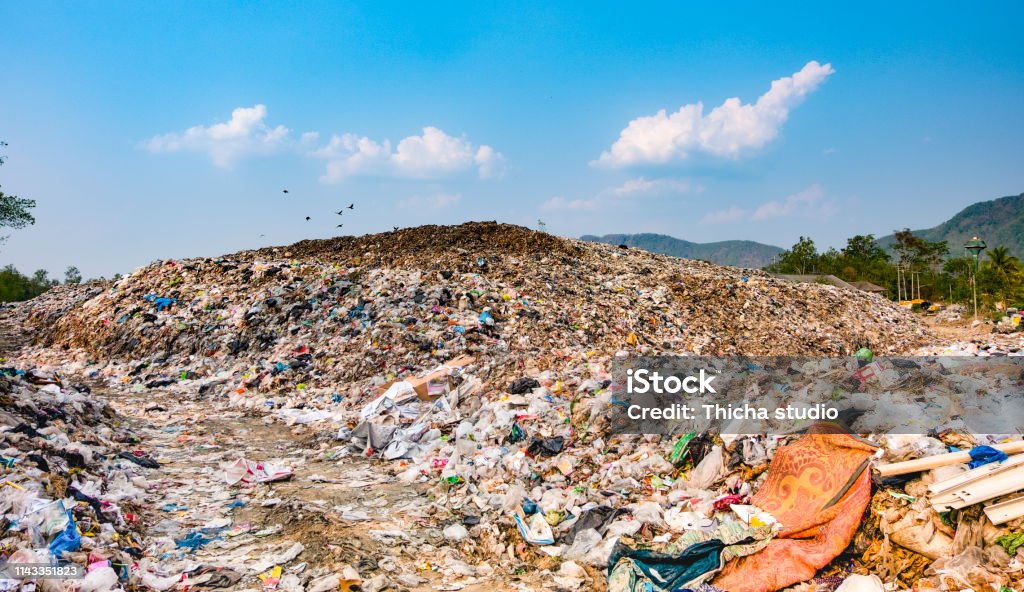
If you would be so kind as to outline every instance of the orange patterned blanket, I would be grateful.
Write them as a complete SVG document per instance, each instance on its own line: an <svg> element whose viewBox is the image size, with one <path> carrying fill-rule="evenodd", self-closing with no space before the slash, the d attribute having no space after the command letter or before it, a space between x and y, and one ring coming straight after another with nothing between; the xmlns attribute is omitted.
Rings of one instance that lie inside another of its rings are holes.
<svg viewBox="0 0 1024 592"><path fill-rule="evenodd" d="M811 434L788 446L781 447L772 460L765 483L753 497L751 503L772 514L782 526L780 533L764 550L729 563L712 584L730 592L771 592L810 579L844 550L854 535L870 499L871 487L868 460L875 450L873 446L847 434Z"/></svg>

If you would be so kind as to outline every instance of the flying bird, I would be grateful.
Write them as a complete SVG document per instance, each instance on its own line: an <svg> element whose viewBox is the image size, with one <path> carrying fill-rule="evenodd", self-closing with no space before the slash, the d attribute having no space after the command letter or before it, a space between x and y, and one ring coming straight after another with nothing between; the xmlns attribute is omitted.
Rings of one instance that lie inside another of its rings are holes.
<svg viewBox="0 0 1024 592"><path fill-rule="evenodd" d="M289 192L289 190L284 188L283 193L288 194Z"/></svg>
<svg viewBox="0 0 1024 592"><path fill-rule="evenodd" d="M350 204L348 207L349 210L354 209L354 204Z"/></svg>
<svg viewBox="0 0 1024 592"><path fill-rule="evenodd" d="M335 212L337 215L343 215L343 210Z"/></svg>
<svg viewBox="0 0 1024 592"><path fill-rule="evenodd" d="M306 221L310 221L311 219L311 217L310 216L306 216L305 219Z"/></svg>
<svg viewBox="0 0 1024 592"><path fill-rule="evenodd" d="M344 227L343 226L343 224L339 224L335 227L340 228Z"/></svg>
<svg viewBox="0 0 1024 592"><path fill-rule="evenodd" d="M399 229L399 227L393 227L393 231L396 231L396 233Z"/></svg>

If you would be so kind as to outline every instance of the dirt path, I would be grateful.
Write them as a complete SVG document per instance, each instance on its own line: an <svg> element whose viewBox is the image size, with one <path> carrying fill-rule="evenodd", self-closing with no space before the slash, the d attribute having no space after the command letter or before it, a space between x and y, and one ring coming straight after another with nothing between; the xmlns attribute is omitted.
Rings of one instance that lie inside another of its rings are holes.
<svg viewBox="0 0 1024 592"><path fill-rule="evenodd" d="M1024 333L993 333L993 324L987 322L973 323L973 316L956 321L944 321L932 316L922 316L921 321L937 338L934 346L939 347L945 344L958 343L973 343L979 345L992 345L1015 353L1024 349Z"/></svg>
<svg viewBox="0 0 1024 592"><path fill-rule="evenodd" d="M283 565L282 590L316 574L341 571L346 564L361 574L365 590L518 590L519 585L474 576L474 569L440 549L444 543L437 513L422 486L404 484L387 475L382 466L358 457L330 458L339 450L323 435L304 427L288 427L271 419L222 408L222 402L209 400L181 400L181 396L164 392L120 393L97 387L95 394L107 397L141 441L137 446L157 459L162 467L148 471L148 507L141 512L147 533L170 535L178 540L191 529L206 528L219 538L190 554L180 552L180 558L207 565ZM227 485L222 468L240 457L294 469L294 476L288 481L234 487ZM232 586L239 589L259 587L263 584L251 575ZM296 558L276 561L299 542L304 548Z"/></svg>

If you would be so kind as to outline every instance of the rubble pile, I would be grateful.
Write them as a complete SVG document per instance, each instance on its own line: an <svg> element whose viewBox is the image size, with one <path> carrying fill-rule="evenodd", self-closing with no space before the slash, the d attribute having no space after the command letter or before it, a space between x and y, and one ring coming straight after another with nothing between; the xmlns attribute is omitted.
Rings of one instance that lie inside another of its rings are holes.
<svg viewBox="0 0 1024 592"><path fill-rule="evenodd" d="M1015 308L1010 308L1006 310L1006 314L1000 318L993 332L997 333L1008 334L1024 331L1024 314Z"/></svg>
<svg viewBox="0 0 1024 592"><path fill-rule="evenodd" d="M950 323L960 321L968 314L968 307L962 304L952 304L941 308L935 313L935 319L942 322Z"/></svg>
<svg viewBox="0 0 1024 592"><path fill-rule="evenodd" d="M932 344L913 349L913 355L928 356L940 355L938 356L961 355L984 357L1015 356L1024 355L1024 336L1016 335L1005 335L994 334L979 338L968 340L958 340L950 343Z"/></svg>
<svg viewBox="0 0 1024 592"><path fill-rule="evenodd" d="M61 285L53 287L30 301L7 304L0 304L0 352L15 351L32 342L33 337L38 337L38 328L50 326L70 310L79 307L86 301L96 296L110 285L105 281L94 281L83 285Z"/></svg>
<svg viewBox="0 0 1024 592"><path fill-rule="evenodd" d="M625 348L644 353L844 355L866 346L881 354L899 351L926 337L911 315L878 296L821 285L791 285L762 273L560 238L508 225L474 223L451 227L424 227L365 237L301 242L291 247L244 252L221 258L159 262L140 269L77 308L59 310L61 320L52 324L53 306L43 301L30 318L49 345L82 347L97 359L208 358L220 367L237 362L283 361L304 346L311 359L302 367L331 382L364 379L382 369L431 366L465 351L549 358L593 350L604 352Z"/></svg>
<svg viewBox="0 0 1024 592"><path fill-rule="evenodd" d="M915 355L934 355L1011 356L1020 355L1024 350L1024 315L1016 308L1007 308L997 320L990 319L986 313L976 316L968 305L954 304L941 308L932 318L931 327L937 334L951 336L944 341L932 341L913 351Z"/></svg>
<svg viewBox="0 0 1024 592"><path fill-rule="evenodd" d="M283 525L270 513L278 508L303 519L302 504L280 499L269 483L291 478L292 471L277 469L271 463L244 463L238 455L265 452L284 443L297 444L296 434L286 433L283 441L276 429L249 443L241 414L208 409L201 403L168 402L170 409L153 400L162 398L156 391L120 398L120 406L133 411L135 417L119 414L85 383L74 382L62 374L7 366L0 377L0 472L0 586L5 590L60 592L98 592L110 590L175 590L252 587L252 583L269 582L286 590L301 590L307 582L323 592L338 589L352 568L341 565L338 572L296 559L313 556L293 532L281 537ZM292 463L300 464L302 455L316 453L297 446L289 452ZM201 421L212 414L218 419L212 430ZM306 510L306 521L319 521Z"/></svg>
<svg viewBox="0 0 1024 592"><path fill-rule="evenodd" d="M137 507L143 500L144 490L138 487L145 472L157 462L134 448L138 438L122 426L113 411L84 384L68 383L58 374L21 371L7 366L0 377L0 470L4 479L0 485L0 512L3 516L0 546L5 561L3 575L6 590L16 580L12 564L47 565L54 558L91 568L82 585L105 589L128 577L132 565L143 553L143 530Z"/></svg>

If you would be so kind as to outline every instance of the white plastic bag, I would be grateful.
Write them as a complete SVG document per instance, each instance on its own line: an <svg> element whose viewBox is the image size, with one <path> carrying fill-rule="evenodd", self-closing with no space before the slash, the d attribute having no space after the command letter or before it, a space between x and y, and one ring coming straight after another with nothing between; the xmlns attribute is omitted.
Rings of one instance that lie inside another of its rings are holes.
<svg viewBox="0 0 1024 592"><path fill-rule="evenodd" d="M262 483L289 479L292 475L292 469L285 467L280 467L252 461L240 457L236 462L225 469L224 474L225 481L230 485L241 483Z"/></svg>
<svg viewBox="0 0 1024 592"><path fill-rule="evenodd" d="M587 529L577 533L575 538L571 546L565 550L562 556L565 561L581 562L591 549L599 545L603 539L596 529Z"/></svg>
<svg viewBox="0 0 1024 592"><path fill-rule="evenodd" d="M715 521L701 513L692 511L684 511L677 507L667 510L664 515L665 522L671 531L678 533L690 530L703 530L712 527Z"/></svg>
<svg viewBox="0 0 1024 592"><path fill-rule="evenodd" d="M870 575L850 574L834 592L883 592L884 588L881 579L877 576L872 574Z"/></svg>
<svg viewBox="0 0 1024 592"><path fill-rule="evenodd" d="M688 478L687 486L698 489L709 489L718 481L722 478L724 471L724 454L721 446L715 445L712 449L691 472Z"/></svg>
<svg viewBox="0 0 1024 592"><path fill-rule="evenodd" d="M664 525L663 514L662 507L657 502L649 501L637 503L629 505L629 507L634 519L642 523L660 527Z"/></svg>
<svg viewBox="0 0 1024 592"><path fill-rule="evenodd" d="M458 542L461 541L469 536L467 529L461 524L452 524L443 529L443 533L444 537L449 540Z"/></svg>
<svg viewBox="0 0 1024 592"><path fill-rule="evenodd" d="M540 513L533 514L531 517L524 519L517 513L514 517L520 533L527 542L534 545L550 545L554 543L553 533L551 527Z"/></svg>
<svg viewBox="0 0 1024 592"><path fill-rule="evenodd" d="M79 592L104 592L112 589L118 585L118 577L116 572L109 566L104 566L93 570L87 574L80 584Z"/></svg>

